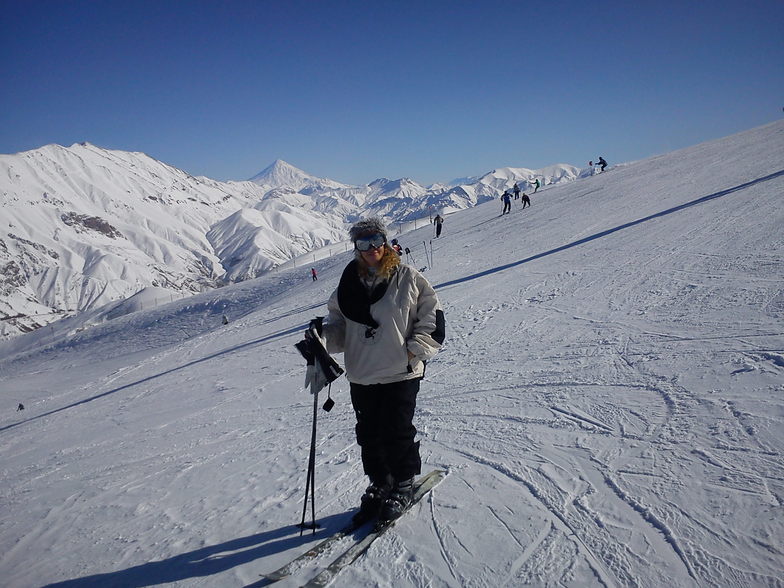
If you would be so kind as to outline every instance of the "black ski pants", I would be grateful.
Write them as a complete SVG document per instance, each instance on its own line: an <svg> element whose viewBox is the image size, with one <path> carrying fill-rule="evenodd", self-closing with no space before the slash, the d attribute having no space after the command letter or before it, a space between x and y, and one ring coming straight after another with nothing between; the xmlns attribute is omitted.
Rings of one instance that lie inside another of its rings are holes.
<svg viewBox="0 0 784 588"><path fill-rule="evenodd" d="M391 477L395 481L408 480L421 472L421 459L419 453L419 442L414 441L417 431L413 423L413 419L420 382L418 378L385 384L363 385L351 383L350 387L352 403L357 418L356 431L357 442L361 448L361 454L364 471L372 482L382 484Z"/></svg>

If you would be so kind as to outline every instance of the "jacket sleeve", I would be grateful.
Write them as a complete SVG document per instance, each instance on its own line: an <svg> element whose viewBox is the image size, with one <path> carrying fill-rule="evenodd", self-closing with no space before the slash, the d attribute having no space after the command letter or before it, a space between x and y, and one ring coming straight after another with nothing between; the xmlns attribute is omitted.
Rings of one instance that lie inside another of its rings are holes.
<svg viewBox="0 0 784 588"><path fill-rule="evenodd" d="M407 342L407 348L418 360L425 361L431 359L439 350L445 338L445 321L444 314L437 296L434 290L425 277L415 271L415 285L418 291L417 310L412 332Z"/></svg>
<svg viewBox="0 0 784 588"><path fill-rule="evenodd" d="M339 307L337 288L331 296L328 302L328 315L323 324L323 334L327 343L327 351L330 353L339 353L344 351L345 343L346 320Z"/></svg>

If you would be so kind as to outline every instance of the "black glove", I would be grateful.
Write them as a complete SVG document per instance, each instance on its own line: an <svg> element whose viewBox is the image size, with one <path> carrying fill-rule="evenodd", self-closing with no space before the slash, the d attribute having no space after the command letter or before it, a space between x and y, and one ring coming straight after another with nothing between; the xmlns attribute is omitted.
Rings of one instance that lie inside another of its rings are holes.
<svg viewBox="0 0 784 588"><path fill-rule="evenodd" d="M317 317L312 319L309 324L309 328L314 328L320 337L323 337L323 323L324 317Z"/></svg>

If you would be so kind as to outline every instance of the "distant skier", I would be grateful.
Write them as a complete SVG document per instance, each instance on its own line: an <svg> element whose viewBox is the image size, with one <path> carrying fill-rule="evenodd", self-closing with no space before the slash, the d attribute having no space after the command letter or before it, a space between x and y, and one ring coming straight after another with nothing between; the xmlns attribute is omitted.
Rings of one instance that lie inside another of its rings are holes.
<svg viewBox="0 0 784 588"><path fill-rule="evenodd" d="M604 172L608 164L607 163L601 155L598 159L597 164L600 165L600 172Z"/></svg>
<svg viewBox="0 0 784 588"><path fill-rule="evenodd" d="M402 256L402 252L403 252L402 248L399 243L397 239L392 239L391 244L393 250L400 256Z"/></svg>
<svg viewBox="0 0 784 588"><path fill-rule="evenodd" d="M434 218L433 222L435 223L436 229L436 238L440 237L444 220L440 215L438 215Z"/></svg>
<svg viewBox="0 0 784 588"><path fill-rule="evenodd" d="M537 178L534 182L532 182L534 186L534 193L536 193L541 185L540 182L541 181Z"/></svg>
<svg viewBox="0 0 784 588"><path fill-rule="evenodd" d="M25 409L24 405L21 403L19 403L17 408L17 412Z"/></svg>
<svg viewBox="0 0 784 588"><path fill-rule="evenodd" d="M522 196L522 206L523 210L526 206L530 206L531 204L529 196L525 193L523 193Z"/></svg>
<svg viewBox="0 0 784 588"><path fill-rule="evenodd" d="M519 185L516 183L515 182L513 189L514 194L514 198L515 200L519 199L521 190L520 189Z"/></svg>
<svg viewBox="0 0 784 588"><path fill-rule="evenodd" d="M506 214L511 212L511 195L507 189L501 197L503 201L504 205L502 215Z"/></svg>
<svg viewBox="0 0 784 588"><path fill-rule="evenodd" d="M317 275L315 268L311 268L312 281L316 281L318 280Z"/></svg>

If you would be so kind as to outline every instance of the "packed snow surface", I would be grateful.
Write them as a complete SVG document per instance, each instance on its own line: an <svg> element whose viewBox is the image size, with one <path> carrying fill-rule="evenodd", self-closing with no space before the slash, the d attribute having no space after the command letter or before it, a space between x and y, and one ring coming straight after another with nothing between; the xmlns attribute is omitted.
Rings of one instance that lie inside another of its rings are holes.
<svg viewBox="0 0 784 588"><path fill-rule="evenodd" d="M784 540L784 244L784 123L778 123L538 191L530 208L502 216L498 200L448 215L439 240L429 224L399 237L411 263L424 270L446 308L447 341L426 372L416 417L425 471L445 467L447 479L335 580L338 586L783 586ZM303 389L304 363L294 347L309 319L326 311L325 304L351 254L344 253L316 262L319 280L311 281L308 267L297 267L155 307L118 309L116 317L70 318L0 344L0 510L0 575L3 586L264 586L267 574L347 522L366 484L354 438L354 418L344 378L333 385L334 410L319 414L316 475L316 516L323 529L299 536L314 402ZM332 550L279 584L298 587L337 554Z"/></svg>

